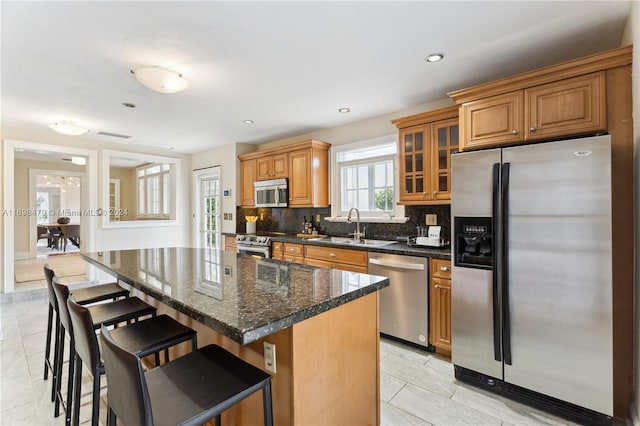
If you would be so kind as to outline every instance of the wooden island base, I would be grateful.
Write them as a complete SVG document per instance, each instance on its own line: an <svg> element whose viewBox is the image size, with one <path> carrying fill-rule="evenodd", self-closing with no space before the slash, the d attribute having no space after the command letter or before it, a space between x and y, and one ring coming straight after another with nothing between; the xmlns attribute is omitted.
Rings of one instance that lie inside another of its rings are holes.
<svg viewBox="0 0 640 426"><path fill-rule="evenodd" d="M197 331L199 347L213 343L220 345L248 362L264 370L263 341L276 344L276 363L277 373L272 373L272 382L274 425L333 425L380 425L378 292L370 294L305 320L247 345L241 345L140 291L122 282L132 293L158 309L158 314L167 314ZM262 395L259 391L222 415L223 424L243 426L263 424ZM172 350L171 359L188 351L188 345L182 345Z"/></svg>

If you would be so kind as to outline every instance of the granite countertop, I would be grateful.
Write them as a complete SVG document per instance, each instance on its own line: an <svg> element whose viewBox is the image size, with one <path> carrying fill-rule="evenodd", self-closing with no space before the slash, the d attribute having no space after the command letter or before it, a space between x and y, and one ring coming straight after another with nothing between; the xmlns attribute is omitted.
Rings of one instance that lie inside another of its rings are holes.
<svg viewBox="0 0 640 426"><path fill-rule="evenodd" d="M216 250L187 248L157 248L151 249L125 250L80 254L85 260L119 279L241 344L247 344L309 318L389 286L389 278L377 276L291 263Z"/></svg>
<svg viewBox="0 0 640 426"><path fill-rule="evenodd" d="M432 247L416 246L405 243L397 242L392 244L381 246L335 243L331 242L328 238L324 241L315 240L312 238L297 237L296 234L287 234L263 232L258 232L258 235L262 235L269 236L272 241L277 241L309 245L324 246L373 252L433 258L451 260L451 246L441 247ZM235 233L223 233L223 235L230 236L235 236Z"/></svg>

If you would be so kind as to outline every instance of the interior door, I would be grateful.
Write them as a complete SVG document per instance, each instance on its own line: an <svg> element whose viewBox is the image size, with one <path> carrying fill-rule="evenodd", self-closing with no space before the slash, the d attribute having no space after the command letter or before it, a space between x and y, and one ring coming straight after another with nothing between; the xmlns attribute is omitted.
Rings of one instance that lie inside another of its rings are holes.
<svg viewBox="0 0 640 426"><path fill-rule="evenodd" d="M195 245L199 248L210 248L221 249L221 228L220 217L221 205L220 182L220 167L214 167L194 172L194 185L196 189L195 218Z"/></svg>
<svg viewBox="0 0 640 426"><path fill-rule="evenodd" d="M612 305L611 181L610 136L602 136L503 149L503 162L509 164L508 214L507 218L509 315L512 364L503 366L505 381L612 416Z"/></svg>

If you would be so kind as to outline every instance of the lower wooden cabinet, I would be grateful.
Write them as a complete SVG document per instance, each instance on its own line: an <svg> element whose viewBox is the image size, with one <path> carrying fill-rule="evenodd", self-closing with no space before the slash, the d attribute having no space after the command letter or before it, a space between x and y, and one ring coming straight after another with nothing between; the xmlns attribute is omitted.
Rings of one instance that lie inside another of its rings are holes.
<svg viewBox="0 0 640 426"><path fill-rule="evenodd" d="M431 266L430 289L430 343L436 348L436 352L447 356L451 356L451 261L439 259L431 259Z"/></svg>
<svg viewBox="0 0 640 426"><path fill-rule="evenodd" d="M279 242L273 241L271 247L271 258L279 260L283 260L284 252L284 243L277 241Z"/></svg>
<svg viewBox="0 0 640 426"><path fill-rule="evenodd" d="M236 252L237 250L236 244L236 240L235 236L225 236L224 239L224 249L225 251L229 251Z"/></svg>
<svg viewBox="0 0 640 426"><path fill-rule="evenodd" d="M304 254L305 264L343 270L362 273L367 273L368 255L366 251L344 249L329 247L312 246L306 245Z"/></svg>
<svg viewBox="0 0 640 426"><path fill-rule="evenodd" d="M283 245L283 256L282 260L289 262L304 264L304 248L303 244L289 243L284 242Z"/></svg>

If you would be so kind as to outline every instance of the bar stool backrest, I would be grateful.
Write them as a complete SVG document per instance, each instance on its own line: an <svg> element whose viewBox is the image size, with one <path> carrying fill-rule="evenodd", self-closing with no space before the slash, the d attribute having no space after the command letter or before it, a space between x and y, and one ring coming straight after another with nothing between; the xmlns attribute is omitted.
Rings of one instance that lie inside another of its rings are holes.
<svg viewBox="0 0 640 426"><path fill-rule="evenodd" d="M58 309L58 314L60 318L60 321L71 337L73 335L73 328L67 307L67 300L69 296L69 290L67 286L63 284L61 284L58 278L54 276L52 280L52 285L57 303Z"/></svg>
<svg viewBox="0 0 640 426"><path fill-rule="evenodd" d="M108 384L107 395L110 408L114 411L121 422L126 425L140 425L153 426L153 420L150 399L142 366L139 358L134 354L122 348L115 343L106 327L102 326L101 331L102 351Z"/></svg>
<svg viewBox="0 0 640 426"><path fill-rule="evenodd" d="M72 295L68 299L66 303L73 327L74 333L75 349L77 353L83 361L90 368L93 376L101 374L98 370L101 364L100 353L92 319L90 311L87 308L76 303Z"/></svg>
<svg viewBox="0 0 640 426"><path fill-rule="evenodd" d="M55 276L55 272L46 264L44 266L44 273L47 283L49 297L49 301L50 305L54 308L55 312L57 313L59 309L58 306L56 296L54 292L52 281Z"/></svg>

